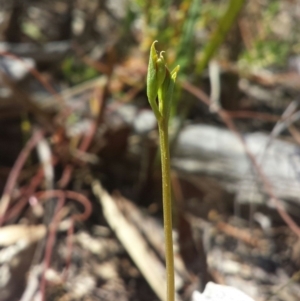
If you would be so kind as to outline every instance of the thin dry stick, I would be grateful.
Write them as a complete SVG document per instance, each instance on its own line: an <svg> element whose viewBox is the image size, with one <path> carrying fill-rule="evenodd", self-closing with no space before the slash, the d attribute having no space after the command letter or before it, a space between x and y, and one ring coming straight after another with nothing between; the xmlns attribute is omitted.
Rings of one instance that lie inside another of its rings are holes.
<svg viewBox="0 0 300 301"><path fill-rule="evenodd" d="M6 222L13 218L15 218L28 203L28 200L30 196L34 193L42 181L44 177L44 172L42 168L40 168L31 180L29 185L23 189L20 189L21 191L23 190L23 192L21 192L21 198L17 201L13 207L8 210L4 218L4 222Z"/></svg>
<svg viewBox="0 0 300 301"><path fill-rule="evenodd" d="M45 198L47 196L51 198L56 197L58 198L58 201L53 219L49 226L49 233L45 249L44 262L42 276L40 285L40 289L42 298L42 301L45 301L46 279L45 274L49 267L51 262L52 253L54 246L56 238L56 231L61 217L60 213L65 201L65 196L63 192L64 191L52 191L50 190L46 192L43 192ZM40 195L40 193L37 194Z"/></svg>
<svg viewBox="0 0 300 301"><path fill-rule="evenodd" d="M242 136L237 129L234 123L228 113L224 110L219 108L216 112L220 117L226 125L236 136L242 144L244 148L246 153L257 173L263 184L264 189L274 203L276 207L279 214L286 223L295 234L300 238L300 229L296 223L293 220L287 213L283 207L281 202L274 193L273 188L268 178L267 178L257 162L254 156L247 146ZM208 96L202 91L196 87L187 82L183 82L182 87L194 95L203 102L209 106L210 104L210 100Z"/></svg>
<svg viewBox="0 0 300 301"><path fill-rule="evenodd" d="M44 261L44 265L41 283L41 290L42 300L45 300L45 296L46 282L45 273L49 267L51 262L52 253L55 241L55 235L61 216L60 212L65 202L66 198L75 200L80 203L84 206L84 213L74 214L71 218L71 222L70 227L68 231L68 238L67 247L69 248L66 260L66 269L68 269L70 263L71 257L71 252L72 244L70 243L72 235L74 231L73 226L75 221L83 221L87 219L90 215L92 211L92 206L90 201L83 195L79 193L73 191L51 190L35 193L36 197L40 199L46 198L47 199L55 197L59 199L56 209L55 213L49 228L49 235L47 240ZM67 272L66 270L63 277L66 277Z"/></svg>
<svg viewBox="0 0 300 301"><path fill-rule="evenodd" d="M3 223L5 214L8 208L10 201L12 192L16 184L16 182L20 173L20 172L32 150L43 137L43 131L39 130L38 130L33 133L33 134L19 155L12 168L5 186L3 194L0 201L0 227Z"/></svg>
<svg viewBox="0 0 300 301"><path fill-rule="evenodd" d="M21 58L11 53L4 51L0 51L0 56L6 57L14 60L17 61L21 62L28 71L30 73L38 80L51 95L55 96L56 100L60 102L61 99L59 95L47 80L42 75L36 68L34 68Z"/></svg>

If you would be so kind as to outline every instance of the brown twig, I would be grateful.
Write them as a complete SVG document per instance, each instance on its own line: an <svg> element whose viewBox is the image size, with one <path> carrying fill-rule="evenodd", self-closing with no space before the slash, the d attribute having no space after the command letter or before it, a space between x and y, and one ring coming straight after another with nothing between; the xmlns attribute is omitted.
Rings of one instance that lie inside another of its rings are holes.
<svg viewBox="0 0 300 301"><path fill-rule="evenodd" d="M1 227L4 221L4 217L9 205L11 198L12 192L16 184L20 172L32 150L43 137L43 131L39 130L36 130L28 141L27 143L19 155L12 168L5 186L3 194L0 201L0 225Z"/></svg>
<svg viewBox="0 0 300 301"><path fill-rule="evenodd" d="M32 179L28 187L24 187L24 191L22 194L22 196L16 203L7 213L4 218L4 222L5 222L13 218L18 215L19 212L25 207L28 202L28 198L34 193L42 181L44 176L44 173L42 168L40 168L36 174Z"/></svg>
<svg viewBox="0 0 300 301"><path fill-rule="evenodd" d="M110 66L99 61L96 61L85 54L83 50L78 43L73 43L72 46L74 50L77 55L86 65L91 67L92 68L97 70L98 72L103 73L109 75L111 74L111 68Z"/></svg>
<svg viewBox="0 0 300 301"><path fill-rule="evenodd" d="M280 117L275 115L264 113L257 112L251 111L227 111L227 114L232 118L244 118L255 119L272 122L276 122L280 120L282 118Z"/></svg>
<svg viewBox="0 0 300 301"><path fill-rule="evenodd" d="M36 118L44 127L46 129L49 131L53 131L54 129L53 120L52 115L45 111L38 105L32 100L28 93L18 87L16 83L8 76L3 72L0 70L1 79L10 90L12 95L12 99L17 102L22 106L26 109L24 110L31 112Z"/></svg>
<svg viewBox="0 0 300 301"><path fill-rule="evenodd" d="M36 193L36 197L40 199L46 199L57 198L58 202L56 208L55 213L49 228L49 234L46 245L44 260L44 265L42 277L41 284L40 288L42 297L42 301L45 301L45 294L46 282L45 273L50 265L53 248L55 241L55 235L61 216L60 212L63 207L66 198L68 199L72 199L80 203L84 206L84 212L79 214L74 214L71 218L71 223L70 227L68 231L68 242L71 240L73 232L74 231L73 226L75 221L83 221L87 219L90 215L92 211L92 206L89 200L83 195L79 193L73 191L51 190ZM67 268L70 263L71 253L69 249L66 260ZM72 248L72 244L68 243L68 248Z"/></svg>
<svg viewBox="0 0 300 301"><path fill-rule="evenodd" d="M260 247L260 243L258 239L254 237L249 232L242 229L240 229L224 222L218 222L217 224L217 228L226 234L239 240L240 240L253 247Z"/></svg>
<svg viewBox="0 0 300 301"><path fill-rule="evenodd" d="M58 198L58 202L56 208L51 224L49 226L49 233L45 249L44 263L41 281L40 288L42 299L42 301L45 301L45 296L46 282L45 273L49 267L50 265L52 254L53 249L55 241L55 235L58 224L61 218L60 212L64 204L65 200L65 195L63 191L53 191L49 190L41 193L37 193L38 198L51 198L55 197Z"/></svg>
<svg viewBox="0 0 300 301"><path fill-rule="evenodd" d="M235 125L232 119L226 111L220 108L215 111L223 121L228 128L232 131L244 147L245 152L250 160L258 175L262 182L265 191L270 197L273 202L274 202L278 212L281 217L295 234L300 238L300 229L298 226L285 210L281 202L274 193L273 188L269 180L265 175L254 156L247 146L242 136ZM189 92L194 95L208 106L210 105L210 100L208 96L202 91L198 88L187 82L183 82L182 87Z"/></svg>
<svg viewBox="0 0 300 301"><path fill-rule="evenodd" d="M4 51L0 51L0 56L6 57L14 60L17 61L21 62L28 71L30 73L42 84L47 91L57 99L57 101L60 101L61 99L59 95L55 90L50 84L42 75L37 69L27 64L28 63L21 58L9 52Z"/></svg>
<svg viewBox="0 0 300 301"><path fill-rule="evenodd" d="M72 199L73 199L82 204L85 208L84 213L80 214L73 215L71 218L71 222L67 235L67 249L66 262L66 266L63 277L66 279L71 260L72 250L73 247L72 238L74 231L74 225L76 221L83 221L87 219L90 215L92 211L92 207L90 201L83 195L73 191L67 191L66 193L66 197Z"/></svg>
<svg viewBox="0 0 300 301"><path fill-rule="evenodd" d="M103 109L103 104L105 91L103 91L107 88L103 87L99 92L99 89L95 89L95 95L96 101L98 101L99 106L97 106L96 112L92 112L93 117L94 117L92 121L89 129L87 133L83 135L83 137L79 147L78 150L82 152L86 152L91 144L97 130L98 121L100 118L101 112ZM59 182L59 187L63 188L67 186L71 178L72 173L75 167L71 165L67 165L63 171L62 176Z"/></svg>

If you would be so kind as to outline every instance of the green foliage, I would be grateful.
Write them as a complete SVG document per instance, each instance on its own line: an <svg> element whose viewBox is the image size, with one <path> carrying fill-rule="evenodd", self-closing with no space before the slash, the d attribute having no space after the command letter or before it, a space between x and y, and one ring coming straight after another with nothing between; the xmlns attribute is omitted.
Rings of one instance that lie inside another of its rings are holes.
<svg viewBox="0 0 300 301"><path fill-rule="evenodd" d="M239 65L243 67L252 68L266 68L272 66L282 66L286 61L288 55L293 48L293 34L283 37L278 37L274 31L274 26L280 26L280 24L274 24L277 16L280 12L280 6L283 1L275 0L270 2L261 14L259 36L258 34L252 44L251 48L245 50L240 57L239 61Z"/></svg>
<svg viewBox="0 0 300 301"><path fill-rule="evenodd" d="M286 58L290 50L289 44L281 41L273 40L265 41L267 40L260 40L255 43L253 48L248 51L244 52L240 59L240 65L249 66L253 68L265 68L272 65L276 65L278 66L282 65L286 62Z"/></svg>
<svg viewBox="0 0 300 301"><path fill-rule="evenodd" d="M75 85L94 78L98 76L98 72L93 68L78 60L71 56L69 57L68 57L63 61L62 68L63 73L66 79L71 85Z"/></svg>
<svg viewBox="0 0 300 301"><path fill-rule="evenodd" d="M189 6L185 21L183 24L183 28L181 34L180 41L176 55L177 61L180 65L184 72L188 67L192 66L194 62L195 50L194 32L195 32L197 22L199 18L201 10L201 1L197 0L192 0Z"/></svg>
<svg viewBox="0 0 300 301"><path fill-rule="evenodd" d="M268 6L265 12L264 13L264 18L268 21L275 17L275 15L279 12L280 6L280 1L276 0L273 0Z"/></svg>
<svg viewBox="0 0 300 301"><path fill-rule="evenodd" d="M32 22L26 22L22 23L22 31L28 36L34 40L37 41L41 42L45 40L45 38L39 27L37 26Z"/></svg>
<svg viewBox="0 0 300 301"><path fill-rule="evenodd" d="M202 6L200 23L202 27L210 28L213 25L215 25L217 21L221 18L224 13L226 9L227 2L225 1L220 1L222 2L216 4L215 2L211 1L203 1Z"/></svg>

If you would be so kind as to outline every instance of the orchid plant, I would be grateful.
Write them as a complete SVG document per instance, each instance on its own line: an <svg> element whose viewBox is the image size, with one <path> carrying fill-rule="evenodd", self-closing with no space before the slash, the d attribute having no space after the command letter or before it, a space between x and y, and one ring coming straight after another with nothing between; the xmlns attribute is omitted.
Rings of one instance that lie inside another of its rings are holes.
<svg viewBox="0 0 300 301"><path fill-rule="evenodd" d="M172 227L172 207L171 194L170 171L170 158L169 147L168 126L171 108L172 104L173 92L178 71L179 71L179 66L176 67L171 71L167 68L164 56L164 50L158 53L155 48L156 41L151 45L147 79L147 96L151 107L157 120L159 132L162 173L163 203L164 222L165 242L166 255L167 301L175 301L174 266L173 250Z"/></svg>

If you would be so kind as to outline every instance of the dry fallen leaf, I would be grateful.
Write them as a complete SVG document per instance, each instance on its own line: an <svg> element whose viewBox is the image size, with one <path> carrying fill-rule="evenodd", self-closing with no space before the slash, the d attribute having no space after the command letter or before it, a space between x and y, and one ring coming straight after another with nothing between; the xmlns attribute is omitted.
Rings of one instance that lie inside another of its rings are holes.
<svg viewBox="0 0 300 301"><path fill-rule="evenodd" d="M40 239L45 236L46 232L46 227L43 225L24 225L18 224L20 225L12 225L0 228L0 246L4 247L7 246L14 244L20 240L26 240L30 242L34 242Z"/></svg>

